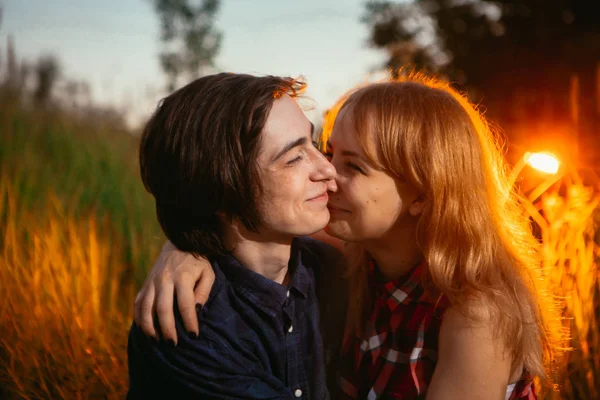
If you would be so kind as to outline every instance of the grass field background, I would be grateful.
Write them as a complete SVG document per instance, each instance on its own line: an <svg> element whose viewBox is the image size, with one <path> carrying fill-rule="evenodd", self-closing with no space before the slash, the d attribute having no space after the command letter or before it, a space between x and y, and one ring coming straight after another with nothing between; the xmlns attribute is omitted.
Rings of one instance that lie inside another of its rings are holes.
<svg viewBox="0 0 600 400"><path fill-rule="evenodd" d="M105 126L92 125L54 110L37 111L24 109L5 98L0 107L0 250L0 398L110 398L123 399L127 386L126 347L127 333L132 319L132 299L164 240L155 216L152 198L144 189L138 174L137 157L138 140L127 132Z"/></svg>

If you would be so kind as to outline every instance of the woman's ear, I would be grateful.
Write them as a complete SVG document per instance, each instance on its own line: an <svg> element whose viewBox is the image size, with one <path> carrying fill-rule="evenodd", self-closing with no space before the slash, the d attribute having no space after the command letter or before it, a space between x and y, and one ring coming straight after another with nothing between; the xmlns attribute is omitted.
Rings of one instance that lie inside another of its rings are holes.
<svg viewBox="0 0 600 400"><path fill-rule="evenodd" d="M425 199L423 197L419 196L411 203L411 204L409 208L409 212L411 216L416 217L421 215L425 207L426 203Z"/></svg>

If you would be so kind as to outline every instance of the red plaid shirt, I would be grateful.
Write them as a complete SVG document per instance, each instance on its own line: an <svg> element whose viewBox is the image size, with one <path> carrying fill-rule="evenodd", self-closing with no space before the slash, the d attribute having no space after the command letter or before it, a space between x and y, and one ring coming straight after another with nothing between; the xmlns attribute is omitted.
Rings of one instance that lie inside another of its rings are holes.
<svg viewBox="0 0 600 400"><path fill-rule="evenodd" d="M366 324L362 338L347 332L343 343L339 382L342 399L409 399L424 398L435 368L437 359L438 337L444 312L447 307L447 301L433 299L426 293L421 283L423 264L415 268L407 278L403 277L391 282L381 283L377 281L374 263L369 264L369 284L373 291L375 301L373 311ZM532 400L537 399L531 377L525 374L516 384L509 400Z"/></svg>

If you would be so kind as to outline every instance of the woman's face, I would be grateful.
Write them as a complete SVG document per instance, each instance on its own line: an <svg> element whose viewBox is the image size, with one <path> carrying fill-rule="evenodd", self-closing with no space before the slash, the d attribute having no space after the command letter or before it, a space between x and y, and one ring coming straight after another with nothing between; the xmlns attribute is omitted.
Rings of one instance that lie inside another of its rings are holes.
<svg viewBox="0 0 600 400"><path fill-rule="evenodd" d="M356 139L356 134L351 107L346 107L338 114L332 134L327 144L326 155L337 171L337 192L330 194L328 205L330 213L330 222L324 231L347 242L359 242L383 239L394 232L402 220L419 215L422 203L416 189L404 181L395 177L388 172L378 169L370 162Z"/></svg>

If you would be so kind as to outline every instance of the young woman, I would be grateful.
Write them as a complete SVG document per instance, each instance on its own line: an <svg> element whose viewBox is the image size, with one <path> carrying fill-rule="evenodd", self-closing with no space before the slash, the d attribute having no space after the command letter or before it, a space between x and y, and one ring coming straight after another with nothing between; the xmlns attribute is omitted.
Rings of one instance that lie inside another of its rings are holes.
<svg viewBox="0 0 600 400"><path fill-rule="evenodd" d="M349 287L346 328L342 345L338 384L340 398L514 399L536 399L532 376L546 377L561 337L560 324L542 278L538 247L505 175L504 162L490 127L470 102L444 82L414 74L397 80L365 85L342 99L332 114L334 120L332 132L325 125L326 155L337 170L337 190L329 196L330 221L325 231L345 243ZM173 276L196 276L207 273L208 263L188 263L184 255L172 250L164 255L168 260L154 267L153 276L161 279L150 279L136 301L136 321L150 320L155 286L163 299L173 298ZM192 281L177 281L179 303L193 304ZM160 327L169 323L169 313L159 312Z"/></svg>

